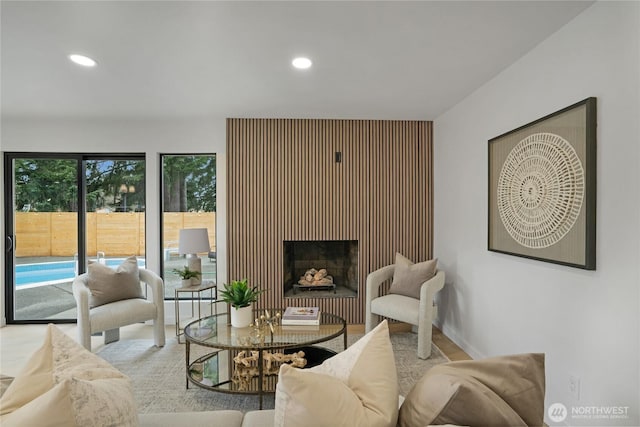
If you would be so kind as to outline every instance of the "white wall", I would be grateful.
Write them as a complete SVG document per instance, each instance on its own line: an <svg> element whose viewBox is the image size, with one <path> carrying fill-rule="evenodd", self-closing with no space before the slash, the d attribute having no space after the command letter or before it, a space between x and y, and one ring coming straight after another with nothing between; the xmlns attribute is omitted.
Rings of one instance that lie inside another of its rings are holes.
<svg viewBox="0 0 640 427"><path fill-rule="evenodd" d="M640 425L639 404L640 218L639 140L640 94L640 2L603 2L595 4L467 98L434 121L435 192L435 252L447 274L447 285L439 296L440 316L437 322L444 332L475 358L524 352L546 352L547 393L546 406L559 401L570 408L581 406L629 406L628 419L566 419L566 425ZM597 97L598 118L597 145L597 271L587 271L487 251L487 140L584 99L590 96ZM581 380L579 401L570 395L567 385L570 373Z"/></svg>
<svg viewBox="0 0 640 427"><path fill-rule="evenodd" d="M224 119L204 119L126 120L16 119L3 118L1 131L2 151L106 153L146 153L146 261L149 269L160 272L160 258L159 249L160 209L159 154L206 153L217 153L217 227L216 231L218 252L217 275L219 283L227 282L226 264L226 123ZM167 313L173 313L173 305L167 308ZM2 318L5 319L3 302L2 307Z"/></svg>

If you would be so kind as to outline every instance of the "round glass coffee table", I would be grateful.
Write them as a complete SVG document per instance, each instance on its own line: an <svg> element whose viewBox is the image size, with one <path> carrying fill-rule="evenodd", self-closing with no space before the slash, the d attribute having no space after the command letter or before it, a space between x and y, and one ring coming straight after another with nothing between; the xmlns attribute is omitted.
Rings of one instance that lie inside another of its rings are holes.
<svg viewBox="0 0 640 427"><path fill-rule="evenodd" d="M231 327L227 313L208 316L190 323L184 328L185 350L186 389L192 383L199 387L215 391L230 393L258 394L260 409L262 409L263 393L274 393L277 380L277 373L265 372L265 365L271 366L274 360L280 359L302 347L316 349L318 353L330 356L334 352L312 345L324 342L343 335L343 349L347 348L347 336L346 321L337 315L321 312L319 326L290 326L276 325L272 334L268 326L263 329L265 335L259 336L253 327L239 328ZM191 344L206 348L204 352L191 361ZM269 310L272 314L284 310ZM264 313L261 309L256 315Z"/></svg>

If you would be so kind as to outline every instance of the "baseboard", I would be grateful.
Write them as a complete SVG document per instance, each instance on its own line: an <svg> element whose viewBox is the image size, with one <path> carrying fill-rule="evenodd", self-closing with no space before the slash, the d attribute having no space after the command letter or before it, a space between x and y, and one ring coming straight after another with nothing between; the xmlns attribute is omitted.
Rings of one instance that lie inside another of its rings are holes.
<svg viewBox="0 0 640 427"><path fill-rule="evenodd" d="M458 346L472 358L475 359L480 359L488 357L480 352L472 345L461 337L452 329L445 325L441 328L439 328L446 337L447 337Z"/></svg>

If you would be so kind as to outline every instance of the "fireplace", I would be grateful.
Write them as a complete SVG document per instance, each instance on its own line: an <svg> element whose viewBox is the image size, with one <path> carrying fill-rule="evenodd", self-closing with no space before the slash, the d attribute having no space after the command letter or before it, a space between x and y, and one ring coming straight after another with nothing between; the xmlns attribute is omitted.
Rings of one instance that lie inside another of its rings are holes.
<svg viewBox="0 0 640 427"><path fill-rule="evenodd" d="M304 241L284 241L284 275L283 280L285 297L300 298L315 297L356 297L358 290L358 241L352 240L306 240Z"/></svg>

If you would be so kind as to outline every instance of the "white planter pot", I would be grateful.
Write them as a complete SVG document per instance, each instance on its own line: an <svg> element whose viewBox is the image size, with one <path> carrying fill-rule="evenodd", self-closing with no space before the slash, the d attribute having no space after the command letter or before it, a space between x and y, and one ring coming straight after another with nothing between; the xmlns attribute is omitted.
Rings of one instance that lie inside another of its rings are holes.
<svg viewBox="0 0 640 427"><path fill-rule="evenodd" d="M232 306L230 307L231 313L231 325L234 327L242 328L250 326L253 322L253 314L252 305L249 306L236 309L236 308Z"/></svg>
<svg viewBox="0 0 640 427"><path fill-rule="evenodd" d="M181 284L182 287L191 287L192 283L192 280L190 279L182 279Z"/></svg>

